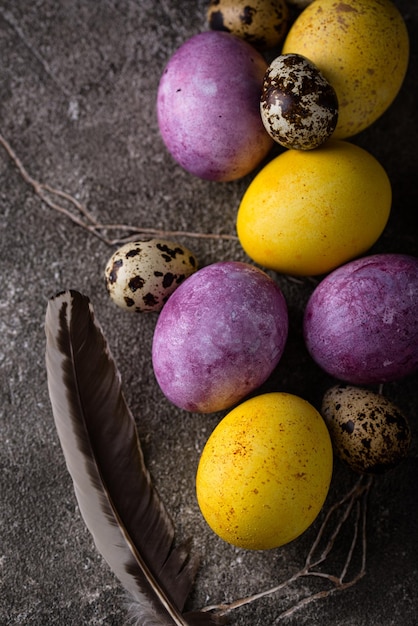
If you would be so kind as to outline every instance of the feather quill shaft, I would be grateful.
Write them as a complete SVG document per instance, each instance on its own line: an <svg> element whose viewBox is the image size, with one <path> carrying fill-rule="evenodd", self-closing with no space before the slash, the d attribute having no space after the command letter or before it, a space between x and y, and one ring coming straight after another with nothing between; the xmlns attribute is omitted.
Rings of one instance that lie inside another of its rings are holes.
<svg viewBox="0 0 418 626"><path fill-rule="evenodd" d="M193 582L197 566L196 559L191 559L185 547L174 547L174 526L153 485L145 464L134 420L123 395L120 376L100 326L96 319L89 299L76 291L66 291L59 294L48 302L45 324L46 338L46 360L48 387L55 423L68 470L70 474L81 513L99 551L133 599L138 625L145 626L209 626L223 622L216 616L206 612L181 613Z"/></svg>

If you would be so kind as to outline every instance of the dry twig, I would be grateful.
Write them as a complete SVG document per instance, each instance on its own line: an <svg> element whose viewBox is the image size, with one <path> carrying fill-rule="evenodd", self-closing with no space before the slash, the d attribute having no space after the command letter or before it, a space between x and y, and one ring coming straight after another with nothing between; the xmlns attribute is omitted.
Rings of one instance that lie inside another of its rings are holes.
<svg viewBox="0 0 418 626"><path fill-rule="evenodd" d="M136 227L132 225L125 224L101 223L95 219L86 207L69 194L34 179L28 172L8 141L0 134L0 143L13 162L24 181L30 186L43 203L55 211L65 216L74 223L91 233L110 246L120 245L141 237L176 237L180 236L192 238L238 241L237 235L207 233L201 233L186 231ZM111 232L115 232L119 235L113 238L107 235Z"/></svg>
<svg viewBox="0 0 418 626"><path fill-rule="evenodd" d="M302 568L285 581L274 587L234 601L228 604L223 604L207 606L203 610L213 612L218 615L225 615L236 609L269 595L275 594L283 591L302 577L320 577L331 583L331 587L304 597L288 608L282 611L277 617L275 623L289 617L304 607L313 602L349 588L358 582L366 574L366 531L367 497L373 481L371 477L361 476L352 489L330 507L320 527ZM346 524L351 518L353 522L353 533L351 542L342 569L338 575L327 573L317 569L329 556L338 537ZM351 578L347 578L348 571L353 562L356 552L360 552L360 568ZM324 548L320 549L320 545L325 539L326 543Z"/></svg>

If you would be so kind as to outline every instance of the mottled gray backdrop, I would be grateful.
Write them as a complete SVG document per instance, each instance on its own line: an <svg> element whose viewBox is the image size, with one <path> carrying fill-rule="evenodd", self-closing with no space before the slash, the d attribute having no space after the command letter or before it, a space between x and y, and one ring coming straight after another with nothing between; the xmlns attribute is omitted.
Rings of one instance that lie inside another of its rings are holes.
<svg viewBox="0 0 418 626"><path fill-rule="evenodd" d="M189 606L196 607L226 601L276 585L300 569L320 522L287 547L269 552L248 553L226 545L207 528L198 511L194 494L194 476L200 451L220 415L189 415L171 406L158 389L151 369L150 350L156 316L131 315L115 308L104 290L103 270L114 249L44 204L22 177L11 159L0 145L0 398L0 625L123 625L125 613L123 590L98 553L81 520L54 427L47 393L44 363L44 316L48 298L61 289L75 288L90 296L123 376L126 397L136 417L148 466L176 525L178 540L191 536L202 561ZM240 199L253 175L233 183L212 183L193 178L176 165L166 151L159 136L154 108L159 78L170 55L190 36L206 28L204 1L144 0L0 0L0 130L33 178L68 193L87 206L99 221L207 233L235 234L235 217ZM417 400L418 374L385 387L386 394L410 416L414 434L410 457L398 469L376 480L370 495L367 520L367 575L351 589L307 606L285 623L295 625L320 624L324 626L412 626L418 622L418 517ZM388 172L393 186L393 211L388 226L373 250L418 254L416 221L418 160L417 70L418 5L410 0L398 0L411 36L411 61L406 81L395 103L374 126L353 140L376 156ZM291 322L288 346L281 363L265 388L296 392L318 407L324 391L333 381L315 367L304 350L301 334L302 309L315 284L307 279L299 283L275 275L288 300ZM324 579L305 579L277 594L234 612L233 623L241 626L272 625L281 611L312 591L330 588ZM177 238L194 250L202 265L224 259L247 260L236 241ZM337 464L326 510L357 478ZM346 556L353 526L349 524L323 571L338 572Z"/></svg>

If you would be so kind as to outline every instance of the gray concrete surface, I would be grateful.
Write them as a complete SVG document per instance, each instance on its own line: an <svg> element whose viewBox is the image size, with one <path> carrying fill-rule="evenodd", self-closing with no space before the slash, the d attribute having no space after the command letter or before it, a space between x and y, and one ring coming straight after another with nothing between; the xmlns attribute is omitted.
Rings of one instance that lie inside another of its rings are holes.
<svg viewBox="0 0 418 626"><path fill-rule="evenodd" d="M151 373L150 351L155 315L136 316L120 311L110 302L104 288L103 269L113 249L44 204L22 178L6 152L0 146L0 378L1 382L0 425L0 625L123 625L125 614L123 590L97 552L80 517L51 416L44 364L44 314L48 298L61 289L76 288L91 297L121 371L127 399L137 419L148 466L175 523L179 539L191 536L203 562L190 601L191 608L226 601L276 585L301 567L319 524L293 543L279 550L251 553L230 547L211 534L200 517L194 495L194 473L203 444L220 417L187 414L172 407L162 396ZM33 178L65 191L87 205L98 220L188 231L234 233L235 215L241 195L252 178L220 185L196 179L181 170L167 154L157 131L155 97L160 74L171 53L188 37L205 28L205 1L95 0L0 0L0 128ZM310 604L283 623L352 626L412 626L418 623L418 541L417 374L385 387L385 391L410 417L414 438L409 458L397 469L375 481L370 494L367 516L367 575L350 589ZM418 68L418 6L409 0L397 0L411 35L411 61L405 84L394 104L375 125L354 139L377 157L389 173L394 191L392 218L374 250L418 253L416 220L418 160L417 72ZM308 279L299 284L276 275L290 305L291 329L286 355L266 387L298 393L316 405L331 381L312 364L304 349L300 332L301 313L313 285ZM330 587L325 580L305 578L283 592L233 612L232 623L242 626L273 625L281 610L311 592ZM247 259L235 241L177 238L194 249L202 265L223 259ZM353 484L356 477L337 463L327 507ZM351 538L350 523L337 543L323 571L334 571L343 564Z"/></svg>

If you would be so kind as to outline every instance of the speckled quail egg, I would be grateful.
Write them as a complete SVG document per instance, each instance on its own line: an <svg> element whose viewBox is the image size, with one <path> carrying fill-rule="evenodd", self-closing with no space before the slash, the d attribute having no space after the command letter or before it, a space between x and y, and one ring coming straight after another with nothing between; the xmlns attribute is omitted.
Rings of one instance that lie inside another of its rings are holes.
<svg viewBox="0 0 418 626"><path fill-rule="evenodd" d="M321 413L329 429L335 454L351 468L358 473L369 474L379 474L393 468L407 456L411 441L411 432L407 419L395 404L385 397L368 389L341 384L330 387L323 397Z"/></svg>
<svg viewBox="0 0 418 626"><path fill-rule="evenodd" d="M146 241L136 241L127 243L114 252L106 265L105 272L106 288L113 302L124 309L137 312L160 311L169 297L176 288L181 283L197 269L197 260L195 256L189 249L175 242L159 239L153 239Z"/></svg>
<svg viewBox="0 0 418 626"><path fill-rule="evenodd" d="M308 150L316 148L329 138L334 131L338 120L338 101L334 88L325 78L317 67L307 58L298 54L282 54L272 61L265 74L260 102L260 110L263 123L270 136L278 143L286 148Z"/></svg>
<svg viewBox="0 0 418 626"><path fill-rule="evenodd" d="M220 30L228 32L245 40L256 48L269 49L277 46L283 41L288 29L289 10L285 0L211 0L207 12L209 27L213 30Z"/></svg>

